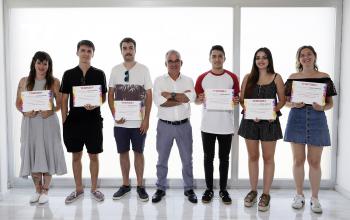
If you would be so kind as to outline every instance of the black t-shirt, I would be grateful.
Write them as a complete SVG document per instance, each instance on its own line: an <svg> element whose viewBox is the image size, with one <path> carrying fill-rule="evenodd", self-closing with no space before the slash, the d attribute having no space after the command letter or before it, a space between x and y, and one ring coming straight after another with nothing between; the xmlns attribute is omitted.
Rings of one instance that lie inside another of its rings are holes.
<svg viewBox="0 0 350 220"><path fill-rule="evenodd" d="M101 85L103 95L107 92L106 79L104 72L101 70L91 66L86 73L84 78L83 72L78 65L77 67L66 71L63 76L61 86L59 91L66 94L70 94L69 99L69 114L73 114L77 116L90 116L94 115L96 116L100 116L100 107L96 108L93 110L89 111L82 107L73 107L73 86L97 85Z"/></svg>

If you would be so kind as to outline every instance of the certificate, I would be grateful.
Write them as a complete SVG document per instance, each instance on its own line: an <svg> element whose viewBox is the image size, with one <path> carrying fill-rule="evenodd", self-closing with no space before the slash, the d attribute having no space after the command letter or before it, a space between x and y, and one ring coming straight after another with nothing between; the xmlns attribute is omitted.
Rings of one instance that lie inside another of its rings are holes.
<svg viewBox="0 0 350 220"><path fill-rule="evenodd" d="M244 99L245 113L245 119L249 119L256 120L254 119L265 120L275 120L276 118L276 113L274 110L275 104L275 100L273 99Z"/></svg>
<svg viewBox="0 0 350 220"><path fill-rule="evenodd" d="M143 112L141 106L141 101L114 101L115 113L115 120L119 120L123 118L126 120L142 120L143 118Z"/></svg>
<svg viewBox="0 0 350 220"><path fill-rule="evenodd" d="M22 112L38 111L43 110L41 111L52 110L53 105L52 104L52 94L51 90L43 90L39 91L27 91L21 92L22 108Z"/></svg>
<svg viewBox="0 0 350 220"><path fill-rule="evenodd" d="M206 89L205 92L205 102L204 104L206 109L211 110L233 110L233 98L234 90L232 89Z"/></svg>
<svg viewBox="0 0 350 220"><path fill-rule="evenodd" d="M302 102L306 104L313 104L314 102L319 104L319 105L323 106L325 105L325 101L327 84L323 83L306 82L298 81L293 81L292 87L291 102Z"/></svg>
<svg viewBox="0 0 350 220"><path fill-rule="evenodd" d="M73 106L76 107L82 107L86 105L99 106L102 104L102 92L101 85L89 85L87 86L74 86L73 89Z"/></svg>

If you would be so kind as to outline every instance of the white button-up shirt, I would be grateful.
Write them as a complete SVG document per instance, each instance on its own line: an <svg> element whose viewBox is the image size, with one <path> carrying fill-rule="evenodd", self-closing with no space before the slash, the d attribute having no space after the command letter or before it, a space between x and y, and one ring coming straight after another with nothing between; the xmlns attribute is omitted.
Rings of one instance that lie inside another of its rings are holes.
<svg viewBox="0 0 350 220"><path fill-rule="evenodd" d="M175 81L167 74L160 76L155 80L154 85L153 98L154 102L158 108L158 113L157 115L159 119L170 121L177 121L185 119L190 117L191 111L190 107L190 103L195 101L196 95L194 88L194 84L192 79L188 77L181 74L179 76ZM179 105L171 107L162 107L161 105L165 103L168 100L161 95L162 92L168 92L183 93L188 90L191 91L184 94L188 97L189 101L188 103L183 103Z"/></svg>

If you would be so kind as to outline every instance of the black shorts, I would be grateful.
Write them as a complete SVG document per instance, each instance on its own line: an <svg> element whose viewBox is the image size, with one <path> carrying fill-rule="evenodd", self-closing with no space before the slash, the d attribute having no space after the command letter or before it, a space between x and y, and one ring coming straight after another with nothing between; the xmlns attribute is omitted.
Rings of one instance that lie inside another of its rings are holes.
<svg viewBox="0 0 350 220"><path fill-rule="evenodd" d="M140 132L140 128L130 128L118 127L114 127L114 135L117 146L117 149L118 153L124 153L129 151L130 149L130 142L131 140L133 152L134 151L139 153L143 153L145 144L146 134L141 134Z"/></svg>
<svg viewBox="0 0 350 220"><path fill-rule="evenodd" d="M69 114L67 118L63 125L63 135L64 143L68 152L72 152L73 153L82 151L85 143L88 153L93 154L97 154L103 152L103 136L102 132L103 124L103 118L99 115L95 115L87 117L78 117L73 114Z"/></svg>

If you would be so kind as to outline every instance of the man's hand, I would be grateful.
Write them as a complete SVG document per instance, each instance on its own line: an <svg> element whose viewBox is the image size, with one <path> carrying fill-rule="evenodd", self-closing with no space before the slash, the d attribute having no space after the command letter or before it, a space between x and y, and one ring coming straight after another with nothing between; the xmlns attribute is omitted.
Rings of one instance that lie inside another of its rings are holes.
<svg viewBox="0 0 350 220"><path fill-rule="evenodd" d="M171 93L169 92L161 92L161 94L164 98L169 99L171 99Z"/></svg>
<svg viewBox="0 0 350 220"><path fill-rule="evenodd" d="M239 96L234 96L233 99L234 106L235 105L239 104Z"/></svg>
<svg viewBox="0 0 350 220"><path fill-rule="evenodd" d="M123 124L127 121L123 118L119 119L121 120L116 120L114 121L118 124Z"/></svg>
<svg viewBox="0 0 350 220"><path fill-rule="evenodd" d="M205 97L204 93L200 93L202 94L198 94L197 99L197 101L202 102L200 103L204 102L205 98Z"/></svg>
<svg viewBox="0 0 350 220"><path fill-rule="evenodd" d="M140 129L140 134L142 135L146 134L149 127L149 121L144 119L141 124Z"/></svg>

